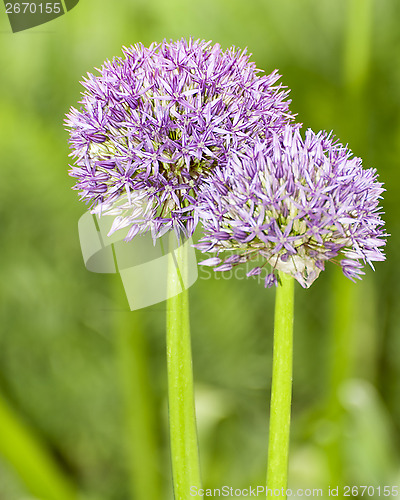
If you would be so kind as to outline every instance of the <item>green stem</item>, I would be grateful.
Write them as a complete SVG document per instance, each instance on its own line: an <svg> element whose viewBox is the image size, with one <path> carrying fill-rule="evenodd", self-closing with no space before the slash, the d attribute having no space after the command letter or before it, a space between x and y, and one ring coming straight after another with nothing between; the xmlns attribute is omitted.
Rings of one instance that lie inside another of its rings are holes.
<svg viewBox="0 0 400 500"><path fill-rule="evenodd" d="M280 276L281 284L277 289L275 307L273 361L272 386L271 393L269 443L268 454L267 485L269 496L273 495L274 490L280 490L280 498L286 498L288 467L289 445L292 387L293 334L294 288L294 279L281 271Z"/></svg>
<svg viewBox="0 0 400 500"><path fill-rule="evenodd" d="M189 317L189 306L188 291L184 290L180 293L187 270L187 258L185 250L181 247L169 254L168 283L167 321L167 355L168 377L169 417L172 470L175 500L187 500L190 496L191 487L199 488L201 483L195 412L191 347ZM175 236L171 233L171 242Z"/></svg>

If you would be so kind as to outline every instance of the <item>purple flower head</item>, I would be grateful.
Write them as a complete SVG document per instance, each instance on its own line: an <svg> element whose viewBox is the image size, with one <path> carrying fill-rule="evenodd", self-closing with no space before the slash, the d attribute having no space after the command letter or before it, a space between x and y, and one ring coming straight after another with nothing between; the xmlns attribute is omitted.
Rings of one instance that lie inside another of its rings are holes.
<svg viewBox="0 0 400 500"><path fill-rule="evenodd" d="M72 107L65 121L70 133L71 155L76 162L69 174L77 179L75 188L95 212L116 215L111 232L123 227L130 227L126 240L132 239L138 232L151 230L154 238L160 236L170 229L188 236L192 234L198 221L194 208L200 187L216 168L221 168L242 158L244 146L258 140L271 141L273 131L279 132L292 118L288 110L287 92L277 82L280 76L275 72L262 76L246 52L231 48L225 51L210 42L181 39L175 42L154 43L148 48L138 45L123 49L123 56L104 63L97 77L90 73L82 83L85 88L79 110ZM223 196L225 187L216 178L215 187Z"/></svg>
<svg viewBox="0 0 400 500"><path fill-rule="evenodd" d="M378 181L376 169L363 169L361 159L352 156L351 151L323 132L316 134L309 129L303 140L298 129L287 125L281 137L274 133L272 143L258 142L248 148L241 164L215 172L224 190L213 186L211 179L200 195L198 212L204 223L204 235L198 246L201 250L218 254L229 250L241 255L241 262L258 258L254 274L259 274L260 259L272 268L265 281L266 288L277 283L274 273L278 270L293 275L303 287L309 287L324 268L325 261L332 260L339 262L345 275L353 281L357 278L361 279L363 264L385 260L381 249L386 243L379 201L384 190ZM225 264L221 259L220 267Z"/></svg>

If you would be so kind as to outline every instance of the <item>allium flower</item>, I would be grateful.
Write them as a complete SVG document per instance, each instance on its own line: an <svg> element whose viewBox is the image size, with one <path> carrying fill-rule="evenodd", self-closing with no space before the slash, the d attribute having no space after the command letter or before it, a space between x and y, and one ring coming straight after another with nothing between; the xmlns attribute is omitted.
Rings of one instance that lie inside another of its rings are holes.
<svg viewBox="0 0 400 500"><path fill-rule="evenodd" d="M141 45L123 49L124 56L106 62L99 71L99 76L90 75L82 82L85 89L79 110L71 108L66 121L70 131L72 155L76 162L69 175L77 178L75 189L79 190L82 198L97 212L116 215L111 232L123 227L130 227L126 240L132 239L138 232L150 230L156 238L171 228L188 236L192 234L198 220L193 211L200 185L217 167L222 168L232 158L238 158L245 144L249 144L256 138L268 141L273 130L277 132L292 119L288 111L287 91L275 83L279 78L277 72L262 76L246 52L231 48L225 51L210 42L181 39L176 42L165 42L145 48Z"/></svg>
<svg viewBox="0 0 400 500"><path fill-rule="evenodd" d="M264 264L272 268L265 279L265 286L271 286L277 283L275 271L279 270L291 275L304 287L309 287L323 269L326 261L331 260L339 262L345 275L353 281L363 274L362 267L367 261L373 269L372 261L381 261L385 258L380 248L385 245L385 234L382 227L384 223L380 216L379 200L384 189L378 181L376 169L363 169L360 158L353 157L349 149L334 141L331 136L321 132L316 134L308 130L303 141L298 129L287 126L282 136L274 134L272 146L261 142L250 147L240 163L232 163L230 168L214 172L217 182L202 190L199 200L199 214L204 220L204 236L196 246L203 251L220 254L225 251L235 252L226 261L215 256L202 264L213 266L215 270L228 270L237 264L257 259L257 265L247 275L259 275Z"/></svg>

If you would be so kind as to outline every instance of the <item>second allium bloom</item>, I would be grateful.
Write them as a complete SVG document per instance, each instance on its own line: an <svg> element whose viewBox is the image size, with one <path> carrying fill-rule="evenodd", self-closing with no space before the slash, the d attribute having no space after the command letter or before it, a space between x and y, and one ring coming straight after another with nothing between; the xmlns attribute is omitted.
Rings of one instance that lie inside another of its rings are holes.
<svg viewBox="0 0 400 500"><path fill-rule="evenodd" d="M123 227L130 228L126 238L130 241L137 233L151 230L154 238L173 228L177 234L192 235L198 219L193 211L199 188L215 168L224 166L243 152L243 147L256 139L270 141L272 130L279 131L291 118L288 112L287 92L277 85L279 74L261 75L246 53L233 48L223 51L219 45L212 45L208 42L182 39L176 42L163 42L146 48L141 45L123 49L124 56L105 63L96 77L90 73L83 83L85 89L79 110L72 108L67 118L75 164L70 174L78 179L75 188L81 192L81 198L102 212L116 215L111 232Z"/></svg>
<svg viewBox="0 0 400 500"><path fill-rule="evenodd" d="M384 223L380 216L379 200L383 191L382 184L378 182L375 169L362 169L361 159L352 156L349 150L324 133L315 134L309 129L303 141L298 129L287 126L282 136L275 135L271 145L261 141L248 149L241 162L234 164L230 168L216 172L215 179L201 194L200 214L204 220L205 235L197 246L204 252L215 252L219 256L206 260L203 264L214 266L216 270L228 270L240 263L257 259L263 262L250 270L248 275L259 275L266 264L270 271L265 280L266 287L277 283L275 271L282 271L293 276L304 287L309 287L323 269L326 261L333 260L340 263L344 273L349 279L361 278L363 263L385 260L380 248L385 245ZM235 252L223 261L219 255L225 251Z"/></svg>

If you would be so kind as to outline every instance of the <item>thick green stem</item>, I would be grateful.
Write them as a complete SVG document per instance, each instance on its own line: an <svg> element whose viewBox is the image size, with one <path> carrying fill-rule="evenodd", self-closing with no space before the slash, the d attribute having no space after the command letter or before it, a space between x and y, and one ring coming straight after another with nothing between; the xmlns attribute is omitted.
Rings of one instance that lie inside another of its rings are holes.
<svg viewBox="0 0 400 500"><path fill-rule="evenodd" d="M270 417L267 480L268 496L274 495L274 490L280 490L279 497L286 498L288 467L289 445L292 387L293 333L294 289L294 279L284 273L280 273L281 285L278 286L276 295L274 329L273 364Z"/></svg>
<svg viewBox="0 0 400 500"><path fill-rule="evenodd" d="M189 316L189 302L187 289L182 291L182 287L187 271L187 258L185 249L181 247L169 254L168 287L167 320L167 355L168 377L169 417L171 456L175 500L187 500L190 496L191 487L199 488L201 484L195 410Z"/></svg>

